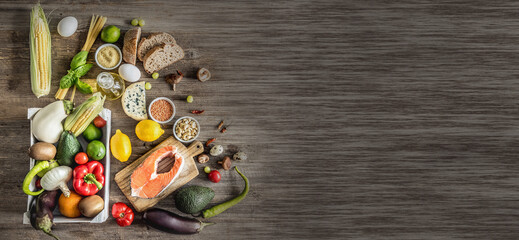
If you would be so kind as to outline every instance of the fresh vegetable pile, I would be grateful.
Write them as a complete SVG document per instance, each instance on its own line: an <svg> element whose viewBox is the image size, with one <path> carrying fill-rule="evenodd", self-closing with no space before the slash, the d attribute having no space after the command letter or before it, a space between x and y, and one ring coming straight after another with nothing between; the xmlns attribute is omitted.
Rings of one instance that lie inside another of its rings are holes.
<svg viewBox="0 0 519 240"><path fill-rule="evenodd" d="M108 150L103 141L103 131L112 134L106 129L107 121L100 116L105 100L116 100L120 98L122 108L129 117L136 121L134 133L140 141L152 144L165 134L171 134L179 141L186 144L195 141L203 127L193 116L180 116L170 131L165 131L161 125L175 118L175 104L168 98L158 98L147 111L146 91L152 89L151 82L139 82L142 71L135 65L141 61L146 72L153 79L163 78L176 92L178 83L190 77L177 70L163 74L167 67L184 58L185 53L170 33L145 33L146 37L141 38L144 19L136 18L131 21L132 27L123 36L120 28L112 25L103 27L108 18L101 16L92 16L84 46L71 60L70 67L60 80L55 97L56 101L39 110L31 119L31 131L37 142L30 147L28 156L36 162L24 179L22 189L25 194L35 197L30 209L30 222L34 228L56 238L51 231L54 218L53 210L57 208L62 216L69 218L94 218L102 212L106 213L105 202L109 200L101 193L107 182L109 171L103 164L110 153L121 162L127 162L132 156L132 144L128 135L117 129L110 139L110 146ZM38 98L49 94L51 86L51 37L48 24L42 8L38 4L32 9L30 35L31 63L31 83L33 92ZM250 189L249 179L234 166L235 171L244 181L243 191L233 199L209 207L216 193L209 187L192 185L179 189L174 198L176 208L184 214L194 214L207 219L218 215L245 199ZM198 233L206 226L214 224L179 215L164 209L153 208L145 211L142 215L143 223L167 233L186 234ZM205 142L206 152L197 156L198 164L208 164L212 161L218 163L224 171L232 169L233 162L247 160L247 155L241 151L228 156L222 156L225 151L220 138L212 137ZM130 226L135 218L142 216L133 212L131 207L122 202L112 204L111 212L117 224L123 227ZM62 18L57 27L58 33L63 37L73 36L78 26L78 21L74 16ZM207 165L200 166L207 175L204 179L208 185L224 182L227 175ZM87 61L90 49L98 37L107 44L99 46L95 54L96 64ZM95 82L80 79L95 67L114 72L100 72ZM195 76L201 83L210 80L212 75L207 68L199 68ZM92 96L74 108L75 90ZM221 135L227 132L229 125L220 120L213 134ZM197 116L208 113L203 109L191 109L185 113ZM156 165L155 172L140 185L146 185L163 173L156 173ZM196 99L190 95L178 104L192 104ZM121 36L125 39L123 47L116 45ZM73 87L70 100L65 100L68 90ZM176 164L177 170L176 175L182 171L182 164ZM88 143L85 149L80 145L80 140ZM106 51L99 51L104 47Z"/></svg>
<svg viewBox="0 0 519 240"><path fill-rule="evenodd" d="M102 109L104 98L97 93L77 107L69 116L56 115L56 111L63 114L65 107L72 107L64 101L57 101L39 110L32 119L33 135L42 134L41 131L45 131L43 136L54 135L60 136L57 141L53 138L37 138L41 140L48 140L38 142L32 145L29 150L29 156L36 161L35 166L27 173L22 186L23 192L32 196L38 196L30 210L31 223L35 228L39 229L52 236L51 229L54 217L52 211L57 205L61 215L70 218L76 218L82 215L86 217L96 217L104 208L104 199L97 194L105 185L105 175L103 163L95 160L101 160L105 155L105 147L103 143L97 140L102 138L102 131L93 124L93 119L97 116L96 124L101 127L105 127L106 122L97 115ZM75 127L77 134L83 133L82 138L89 142L87 152L82 152L81 144L75 134L60 124L66 117L65 124L70 117L69 124ZM31 183L37 177L37 189L30 189ZM91 109L89 114L85 114L84 109ZM72 185L74 190L69 189L68 185ZM95 114L92 118L91 114Z"/></svg>

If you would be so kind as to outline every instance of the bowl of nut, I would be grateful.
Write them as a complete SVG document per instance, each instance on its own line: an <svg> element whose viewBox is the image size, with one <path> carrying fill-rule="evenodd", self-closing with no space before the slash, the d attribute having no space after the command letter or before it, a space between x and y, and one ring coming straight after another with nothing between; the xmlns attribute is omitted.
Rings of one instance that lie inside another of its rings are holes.
<svg viewBox="0 0 519 240"><path fill-rule="evenodd" d="M179 141L183 143L189 143L193 141L199 136L200 130L200 126L198 122L195 118L187 116L178 119L173 126L173 133L175 138Z"/></svg>

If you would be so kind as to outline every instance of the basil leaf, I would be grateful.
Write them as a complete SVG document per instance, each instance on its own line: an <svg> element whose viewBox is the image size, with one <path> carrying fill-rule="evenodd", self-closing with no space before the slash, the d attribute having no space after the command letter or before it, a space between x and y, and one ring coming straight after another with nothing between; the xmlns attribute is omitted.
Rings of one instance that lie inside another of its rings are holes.
<svg viewBox="0 0 519 240"><path fill-rule="evenodd" d="M69 73L61 78L60 83L60 88L63 89L69 88L73 86L78 78L75 77L73 73L74 72L69 71Z"/></svg>
<svg viewBox="0 0 519 240"><path fill-rule="evenodd" d="M85 64L78 67L73 71L75 76L78 78L82 77L83 76L92 68L93 64L89 63L91 64Z"/></svg>
<svg viewBox="0 0 519 240"><path fill-rule="evenodd" d="M85 64L86 64L87 57L88 55L88 51L82 51L78 53L77 53L72 60L70 66L72 70L76 69L76 68Z"/></svg>
<svg viewBox="0 0 519 240"><path fill-rule="evenodd" d="M93 92L92 87L88 84L79 80L76 83L77 90L84 94L91 94Z"/></svg>

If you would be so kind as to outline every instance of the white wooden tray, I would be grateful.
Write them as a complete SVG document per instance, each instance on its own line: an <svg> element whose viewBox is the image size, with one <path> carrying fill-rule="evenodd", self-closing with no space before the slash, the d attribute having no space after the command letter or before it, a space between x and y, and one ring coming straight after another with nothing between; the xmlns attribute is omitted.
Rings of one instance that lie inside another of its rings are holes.
<svg viewBox="0 0 519 240"><path fill-rule="evenodd" d="M105 179L105 183L103 188L96 194L103 198L104 202L104 209L96 217L90 218L84 217L72 218L68 218L61 215L57 206L54 212L54 223L79 223L83 222L96 223L101 223L106 221L109 216L109 200L110 178L110 148L109 144L111 133L111 110L104 108L99 115L108 122L102 130L103 136L103 142L106 148L106 155L100 162L104 165ZM30 224L30 208L34 198L34 196L28 196L27 211L23 215L23 224ZM32 122L32 118L40 108L28 108L28 118ZM87 141L80 135L78 139L84 151L86 151ZM31 128L30 144L32 145L37 142L37 140L32 133L32 129ZM30 189L34 191L36 178L34 178L30 185ZM29 171L35 165L35 159L30 159L30 166ZM70 180L69 184L69 188L73 190L72 185Z"/></svg>

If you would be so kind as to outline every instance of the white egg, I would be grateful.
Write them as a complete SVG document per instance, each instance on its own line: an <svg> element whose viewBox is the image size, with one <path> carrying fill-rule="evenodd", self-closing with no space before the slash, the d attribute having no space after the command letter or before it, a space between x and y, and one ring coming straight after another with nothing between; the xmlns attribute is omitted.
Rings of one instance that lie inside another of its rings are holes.
<svg viewBox="0 0 519 240"><path fill-rule="evenodd" d="M60 35L64 37L69 37L75 33L78 27L78 22L76 18L71 16L63 18L58 24L57 29L57 30Z"/></svg>
<svg viewBox="0 0 519 240"><path fill-rule="evenodd" d="M139 69L135 66L131 64L123 64L119 67L118 71L120 76L125 80L129 82L135 82L139 80L141 76L141 73Z"/></svg>

